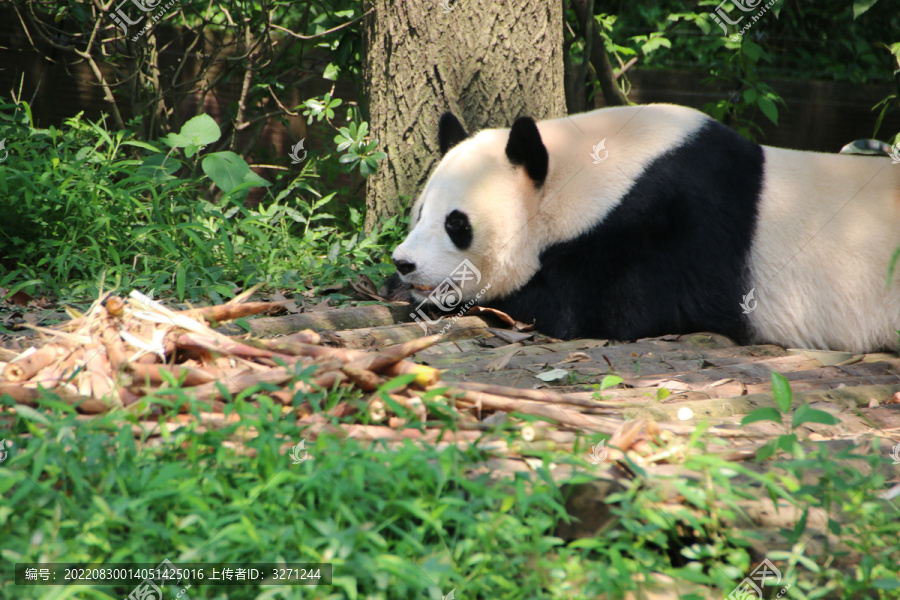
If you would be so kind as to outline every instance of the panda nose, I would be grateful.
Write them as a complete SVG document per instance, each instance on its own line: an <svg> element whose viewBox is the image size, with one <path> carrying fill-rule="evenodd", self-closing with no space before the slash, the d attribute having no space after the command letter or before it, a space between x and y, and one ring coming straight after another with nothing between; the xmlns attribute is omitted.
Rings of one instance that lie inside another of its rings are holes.
<svg viewBox="0 0 900 600"><path fill-rule="evenodd" d="M416 269L415 263L408 261L404 259L392 259L395 266L398 272L402 275L406 275L412 272Z"/></svg>

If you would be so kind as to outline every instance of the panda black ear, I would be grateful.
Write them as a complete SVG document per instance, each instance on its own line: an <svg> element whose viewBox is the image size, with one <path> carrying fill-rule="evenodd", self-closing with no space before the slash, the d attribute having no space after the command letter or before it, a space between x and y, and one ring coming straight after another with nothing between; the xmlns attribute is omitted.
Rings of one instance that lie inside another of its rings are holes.
<svg viewBox="0 0 900 600"><path fill-rule="evenodd" d="M531 117L519 117L512 126L509 139L506 148L506 155L512 164L524 166L528 175L534 182L536 186L541 186L546 178L549 165L549 157L535 122Z"/></svg>
<svg viewBox="0 0 900 600"><path fill-rule="evenodd" d="M445 155L448 151L459 143L466 139L468 135L461 123L452 113L446 112L441 117L439 123L438 137L441 156Z"/></svg>

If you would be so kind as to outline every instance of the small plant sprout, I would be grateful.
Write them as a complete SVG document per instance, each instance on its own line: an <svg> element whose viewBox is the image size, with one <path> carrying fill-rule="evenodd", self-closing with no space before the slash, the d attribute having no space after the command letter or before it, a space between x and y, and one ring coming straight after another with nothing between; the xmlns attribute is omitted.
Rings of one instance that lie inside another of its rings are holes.
<svg viewBox="0 0 900 600"><path fill-rule="evenodd" d="M795 431L799 426L805 423L818 423L828 425L834 425L839 422L834 416L827 412L811 408L808 402L793 411L790 429L785 428L789 433L783 434L761 449L758 455L762 459L768 458L780 449L795 455L802 454ZM773 371L771 378L772 391L777 407L764 407L755 410L742 419L741 425L762 421L771 421L782 424L792 405L792 393L788 379L779 373Z"/></svg>
<svg viewBox="0 0 900 600"><path fill-rule="evenodd" d="M387 157L387 153L376 151L379 141L368 137L368 124L364 122L358 125L353 123L346 127L340 127L338 135L334 138L338 151L345 153L340 157L339 162L346 165L351 169L358 167L360 174L365 178L375 172L378 162Z"/></svg>
<svg viewBox="0 0 900 600"><path fill-rule="evenodd" d="M160 140L172 148L168 153L152 155L143 162L140 168L156 179L164 180L173 177L174 172L182 166L181 162L170 156L176 150L182 150L186 159L190 159L197 155L208 145L217 142L222 135L218 125L209 115L201 114L189 120L178 133L172 133ZM247 162L239 155L229 150L205 154L200 162L202 170L226 196L232 196L238 200L244 200L252 187L269 187L270 183L251 170Z"/></svg>
<svg viewBox="0 0 900 600"><path fill-rule="evenodd" d="M623 379L617 375L611 374L604 377L599 384L595 384L592 386L596 390L593 395L594 399L602 399L601 392L609 388L623 383Z"/></svg>

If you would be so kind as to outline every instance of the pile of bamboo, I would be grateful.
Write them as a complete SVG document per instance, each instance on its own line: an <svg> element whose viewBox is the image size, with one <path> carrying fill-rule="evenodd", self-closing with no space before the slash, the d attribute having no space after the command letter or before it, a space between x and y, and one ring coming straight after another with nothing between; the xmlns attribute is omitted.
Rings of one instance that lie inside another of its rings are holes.
<svg viewBox="0 0 900 600"><path fill-rule="evenodd" d="M42 338L37 345L17 354L6 351L8 362L0 362L0 395L8 394L19 403L33 406L42 389L55 393L83 413L100 413L115 407L128 407L150 394L164 395L177 387L201 400L218 403L255 385L270 384L279 388L270 395L287 405L293 402L294 394L339 386L355 386L364 391L373 391L388 378L404 374L413 374L412 386L422 389L437 382L439 371L407 360L408 356L436 342L437 336L415 340L377 352L370 352L322 346L320 336L310 329L277 339L234 340L215 331L209 325L269 311L278 303L232 301L227 304L175 312L135 290L127 300L111 295L94 303L85 314L72 313L73 319L55 328L37 328Z"/></svg>
<svg viewBox="0 0 900 600"><path fill-rule="evenodd" d="M283 405L282 412L295 414L299 428L308 427L310 436L326 430L356 438L395 441L418 439L433 443L482 443L482 434L504 418L498 413L529 415L538 421L519 423L522 443L535 449L571 447L578 433L610 436L609 459L618 460L631 449L655 462L669 460L653 448L672 445L673 435L690 435L693 425L632 420L625 428L622 402L602 402L575 395L470 382L443 383L438 370L408 359L442 339L438 334L368 351L326 346L317 332L307 329L275 339L231 338L211 328L220 323L272 310L278 302L244 302L251 290L227 304L175 311L134 290L127 299L111 295L95 302L84 315L70 310L71 320L53 328L36 328L41 338L35 346L18 353L0 348L0 395L9 394L17 404L36 406L43 389L52 392L81 412L80 420L113 409L128 409L142 418L134 433L158 435L160 428L178 427L197 419L191 414L179 414L176 423L159 423L160 402L141 401L148 398L177 400L192 397L207 404L199 414L200 425L219 427L235 419L233 414L225 418L225 404L244 392L261 392ZM361 391L321 412L313 408L313 396L341 387ZM440 426L449 416L457 423L452 433ZM385 388L391 378L409 376Z"/></svg>
<svg viewBox="0 0 900 600"><path fill-rule="evenodd" d="M553 424L556 430L614 435L622 429L621 403L605 403L542 390L523 389L470 382L440 383L440 371L407 359L442 339L438 334L370 351L324 346L319 335L309 329L274 339L232 338L215 331L211 325L266 312L279 305L271 302L244 302L253 289L226 304L175 312L135 290L125 299L111 295L95 302L85 314L71 313L72 320L53 328L36 328L42 337L39 344L19 354L6 352L10 361L0 363L0 395L9 394L19 404L35 406L42 389L51 391L82 413L97 414L119 407L146 413L154 403L137 404L146 396L178 398L186 394L209 404L208 417L214 421L231 398L255 386L290 410L295 410L300 424L323 424L330 417L348 417L364 411L366 425L359 427L362 437L415 437L414 432L391 433L411 421L443 420L449 412L463 428L481 429L483 417L497 413L523 413ZM364 401L340 402L324 415L314 413L309 394L339 387L354 388L368 394ZM527 443L550 439L568 443L572 436L549 433L547 427L524 426L523 438ZM405 384L380 389L389 379L409 374ZM433 414L429 404L439 402L441 415Z"/></svg>

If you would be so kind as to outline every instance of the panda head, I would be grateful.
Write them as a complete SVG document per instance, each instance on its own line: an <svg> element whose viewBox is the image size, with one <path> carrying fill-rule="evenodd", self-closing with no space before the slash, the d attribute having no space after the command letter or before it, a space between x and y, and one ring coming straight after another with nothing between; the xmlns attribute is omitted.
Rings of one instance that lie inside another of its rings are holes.
<svg viewBox="0 0 900 600"><path fill-rule="evenodd" d="M510 129L488 129L470 137L454 114L446 113L440 119L438 137L442 159L412 209L410 231L407 237L393 252L392 258L401 280L413 286L412 293L415 301L430 300L439 305L435 295L450 290L455 293L454 304L473 300L477 295L482 301L504 296L523 286L539 268L537 241L531 230L534 218L538 212L549 167L549 157L534 119L526 117L519 118Z"/></svg>

